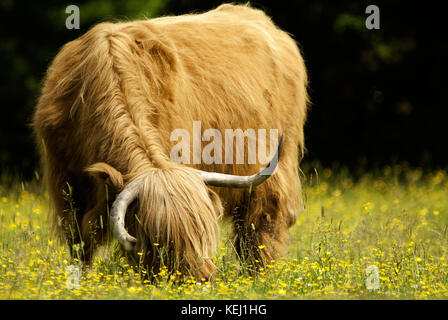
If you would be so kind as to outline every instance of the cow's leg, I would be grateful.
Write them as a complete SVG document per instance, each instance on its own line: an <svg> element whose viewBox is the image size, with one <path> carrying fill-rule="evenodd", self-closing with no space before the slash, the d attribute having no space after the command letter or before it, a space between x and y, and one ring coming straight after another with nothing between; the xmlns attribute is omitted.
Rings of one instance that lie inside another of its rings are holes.
<svg viewBox="0 0 448 320"><path fill-rule="evenodd" d="M77 223L80 223L79 228L81 244L80 253L80 258L84 264L90 264L94 253L97 248L108 240L109 236L109 224L108 207L110 207L114 198L113 194L114 192L110 190L111 186L106 185L105 181L94 179L86 174L81 174L80 178L75 187L74 192L76 198L79 205L77 207L80 211Z"/></svg>
<svg viewBox="0 0 448 320"><path fill-rule="evenodd" d="M108 234L106 230L108 225L108 221L107 212L103 204L99 203L93 208L87 211L83 216L81 223L81 237L83 245L81 252L81 258L84 263L89 264L91 261L96 248L97 248L105 242Z"/></svg>
<svg viewBox="0 0 448 320"><path fill-rule="evenodd" d="M256 268L266 263L269 263L283 253L286 245L286 234L287 226L278 207L278 200L274 197L269 196L266 198L264 192L253 191L250 196L245 197L249 205L242 205L235 210L234 216L235 247L241 260L245 262L250 269Z"/></svg>
<svg viewBox="0 0 448 320"><path fill-rule="evenodd" d="M284 254L288 243L288 236L287 231L289 227L293 225L296 220L296 214L300 211L302 203L301 198L301 191L299 177L297 171L293 172L294 166L291 170L282 169L266 183L255 188L251 193L247 192L240 206L235 210L233 215L235 239L235 246L238 254L251 270L259 267L271 262Z"/></svg>
<svg viewBox="0 0 448 320"><path fill-rule="evenodd" d="M92 201L92 199L99 200L96 193L95 187L87 176L78 174L78 176L72 175L53 177L49 182L50 191L54 206L55 223L62 239L68 244L72 258L77 258L84 264L90 264L95 248L99 246L105 239L107 223L105 200L105 196L103 197L104 201ZM94 208L88 207L88 203L95 203Z"/></svg>

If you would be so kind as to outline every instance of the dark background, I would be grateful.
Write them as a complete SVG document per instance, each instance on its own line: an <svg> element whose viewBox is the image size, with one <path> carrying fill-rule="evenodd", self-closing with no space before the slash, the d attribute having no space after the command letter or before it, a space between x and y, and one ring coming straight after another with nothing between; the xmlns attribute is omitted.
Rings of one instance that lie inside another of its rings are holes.
<svg viewBox="0 0 448 320"><path fill-rule="evenodd" d="M325 165L339 163L353 168L360 165L374 167L401 161L425 168L446 167L448 163L447 139L447 96L446 92L447 46L443 1L410 3L406 1L314 1L251 1L252 6L264 10L276 24L293 35L302 49L309 73L312 105L306 126L307 161L318 160ZM1 0L0 5L0 173L17 174L23 179L29 179L38 168L37 152L29 125L46 68L62 45L86 32L93 24L103 21L137 18L205 11L218 6L222 1L188 0L174 1L170 0L86 1L23 1ZM66 30L65 25L65 7L74 3L80 7L81 30ZM367 30L365 26L366 6L376 4L380 8L381 30Z"/></svg>

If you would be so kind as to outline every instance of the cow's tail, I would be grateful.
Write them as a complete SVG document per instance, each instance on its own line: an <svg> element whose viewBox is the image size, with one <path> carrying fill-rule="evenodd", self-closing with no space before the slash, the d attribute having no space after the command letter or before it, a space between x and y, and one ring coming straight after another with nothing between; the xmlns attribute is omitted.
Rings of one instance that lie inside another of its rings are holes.
<svg viewBox="0 0 448 320"><path fill-rule="evenodd" d="M153 125L157 110L164 110L157 105L170 98L171 74L176 73L176 59L162 43L154 38L145 26L126 24L100 24L87 33L83 42L90 42L88 57L79 63L84 64L79 97L72 107L73 114L87 112L82 118L90 117L97 118L104 133L101 138L105 159L109 159L109 164L123 174L123 187L117 197L122 197L127 185L133 184L137 186L135 202L130 201L124 218L127 231L111 219L112 229L120 242L137 264L143 263L157 273L163 265L174 271L190 274L200 278L208 278L212 276L215 268L212 258L218 239L218 218L223 210L218 196L208 189L197 173L193 169L172 163L162 147L160 133ZM136 242L132 247L128 246L129 235L135 236Z"/></svg>

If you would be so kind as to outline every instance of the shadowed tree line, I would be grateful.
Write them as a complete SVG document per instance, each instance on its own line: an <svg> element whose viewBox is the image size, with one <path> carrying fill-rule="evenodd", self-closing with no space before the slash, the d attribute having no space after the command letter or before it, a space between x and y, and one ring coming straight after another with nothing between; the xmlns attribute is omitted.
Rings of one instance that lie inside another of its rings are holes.
<svg viewBox="0 0 448 320"><path fill-rule="evenodd" d="M306 127L307 160L318 159L324 163L338 162L350 166L357 166L361 163L379 165L404 159L414 165L433 166L447 166L448 154L445 147L447 110L445 94L447 62L447 42L441 7L442 2L426 2L420 5L403 1L314 1L253 1L252 6L264 10L280 27L293 35L302 48L309 74L312 105ZM40 84L49 63L63 44L83 34L94 24L99 22L205 11L218 6L220 1L191 0L169 1L160 0L100 1L22 1L2 0L0 4L1 27L0 32L0 94L2 106L0 121L0 170L19 173L24 178L31 177L38 164L34 142L29 124L39 93ZM72 3L78 5L81 13L80 30L66 30L65 25L65 8ZM368 30L365 26L365 8L373 3L380 8L380 30Z"/></svg>

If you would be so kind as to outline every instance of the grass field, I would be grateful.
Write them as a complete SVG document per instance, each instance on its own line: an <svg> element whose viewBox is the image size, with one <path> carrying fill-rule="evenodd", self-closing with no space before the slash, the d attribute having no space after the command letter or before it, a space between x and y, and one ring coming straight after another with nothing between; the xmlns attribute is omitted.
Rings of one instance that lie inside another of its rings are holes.
<svg viewBox="0 0 448 320"><path fill-rule="evenodd" d="M448 297L448 176L446 171L426 172L401 164L382 168L373 172L358 173L356 179L345 169L312 167L304 171L304 194L306 209L299 217L296 225L290 230L291 242L288 256L260 269L255 277L250 276L235 258L231 244L225 237L228 226L223 226L223 236L215 260L219 270L216 281L202 284L190 279L182 284L174 283L163 269L155 283L142 283L139 276L119 254L116 243L100 249L91 268L82 272L79 284L77 280L76 261L71 261L67 247L57 243L50 232L47 197L37 181L26 183L8 183L5 178L0 186L0 299L311 299L398 299L443 299Z"/></svg>

